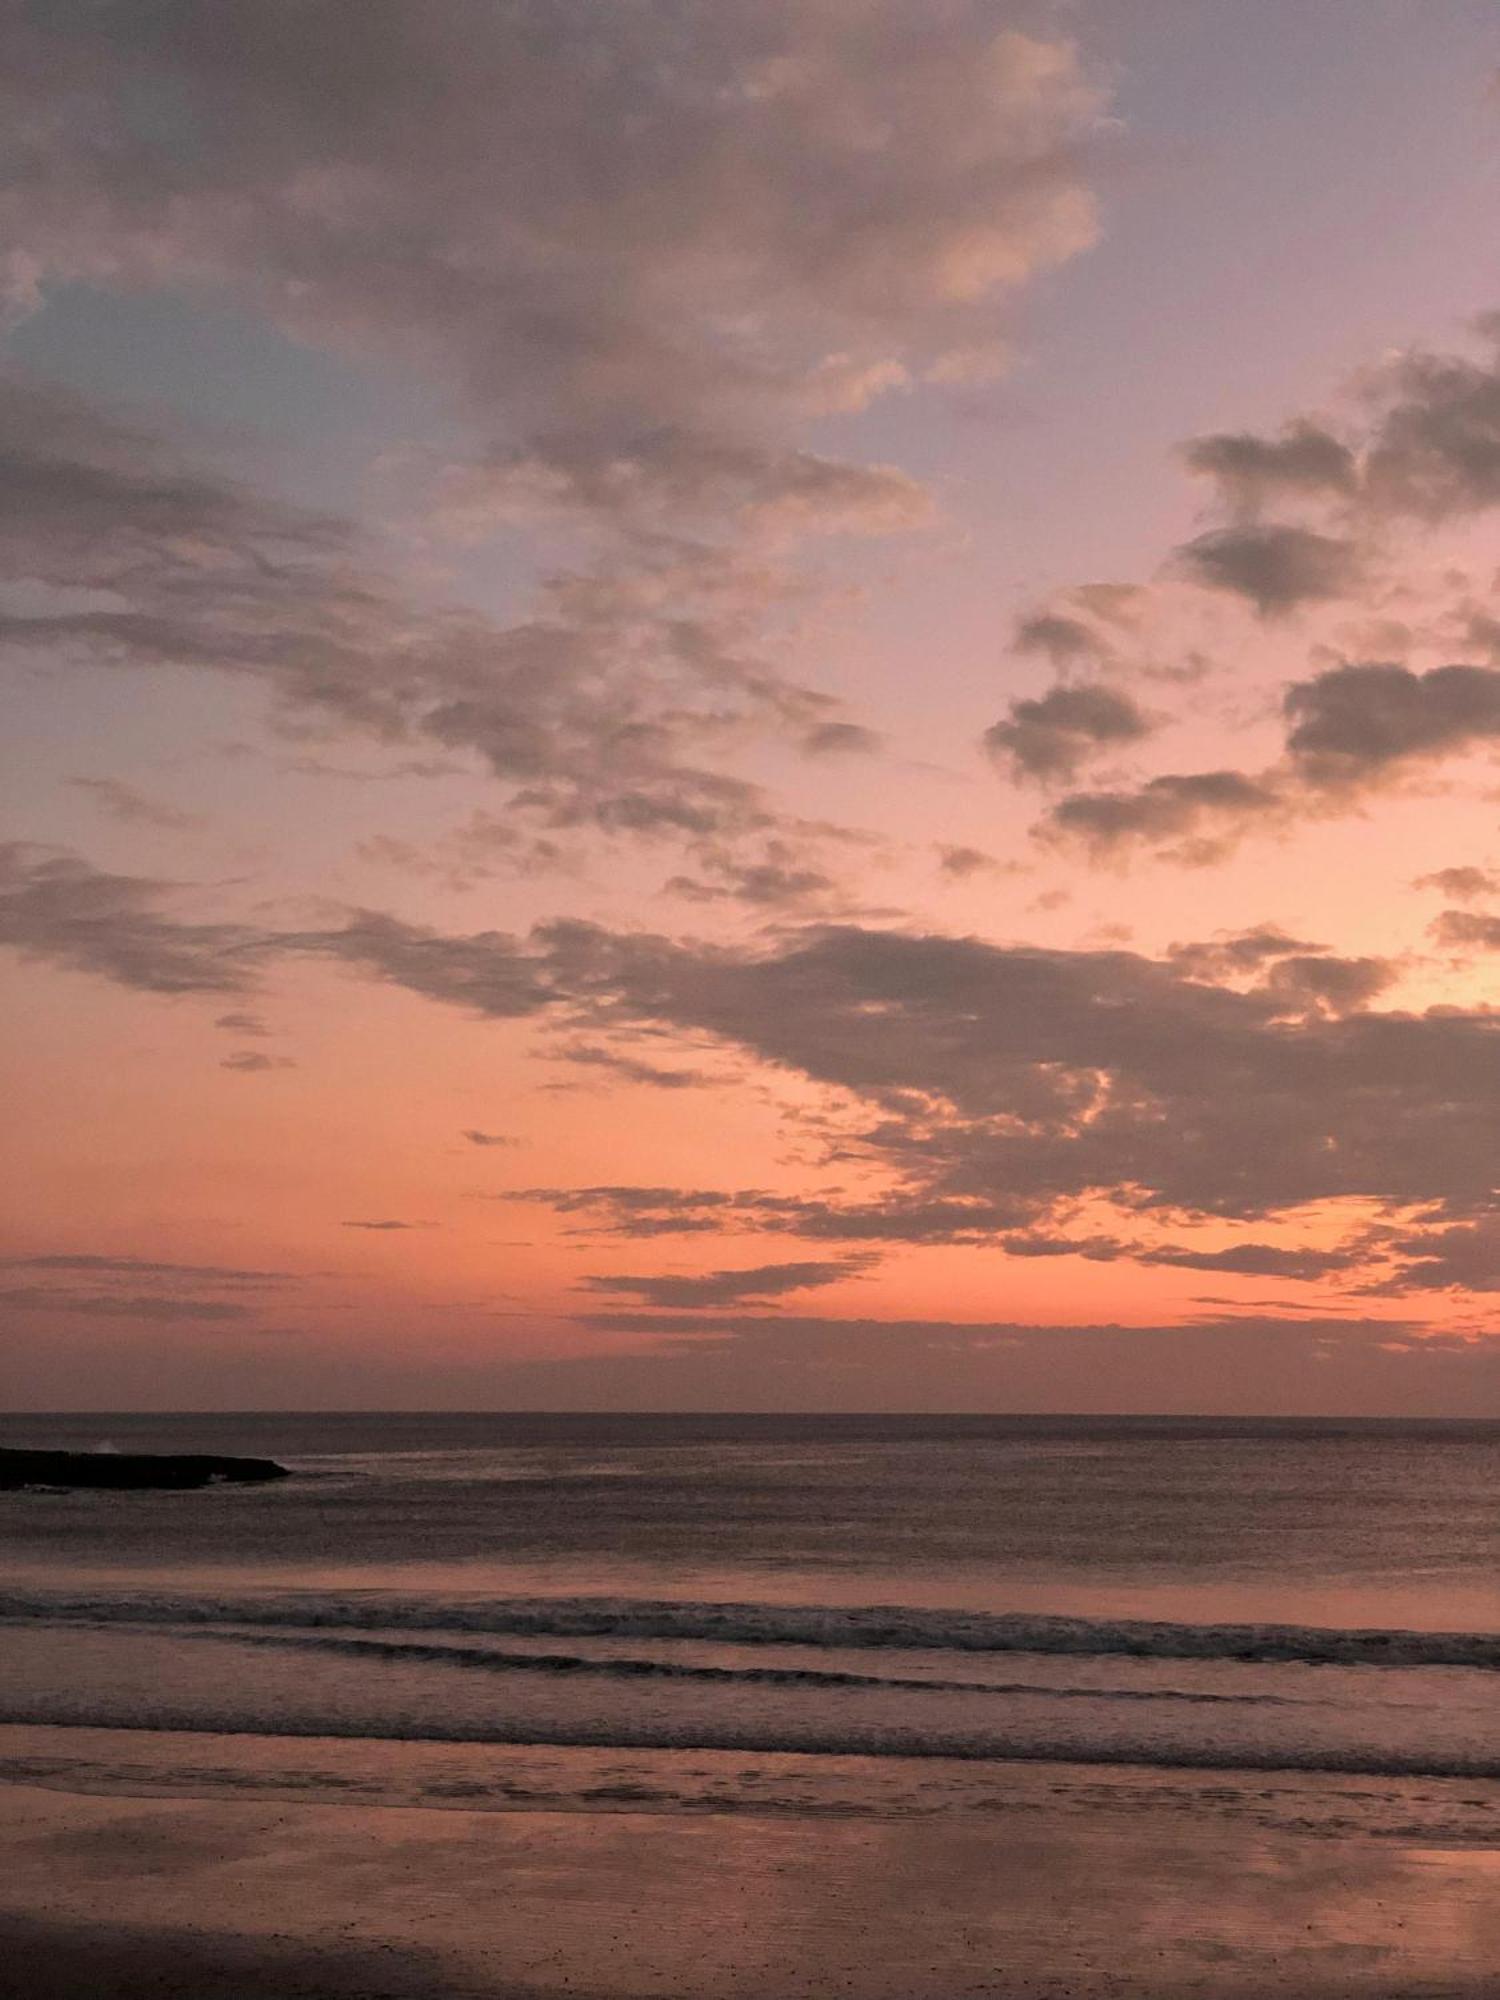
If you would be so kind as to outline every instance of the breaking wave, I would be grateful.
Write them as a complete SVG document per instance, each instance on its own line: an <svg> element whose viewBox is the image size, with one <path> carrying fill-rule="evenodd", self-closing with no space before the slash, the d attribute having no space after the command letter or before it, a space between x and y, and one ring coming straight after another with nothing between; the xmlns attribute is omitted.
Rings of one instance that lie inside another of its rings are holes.
<svg viewBox="0 0 1500 2000"><path fill-rule="evenodd" d="M191 1636L228 1640L240 1645L284 1647L360 1660L379 1660L402 1664L441 1665L481 1672L598 1676L608 1679L680 1681L715 1686L761 1686L816 1689L844 1688L922 1693L968 1693L1005 1696L1036 1695L1052 1699L1186 1702L1207 1705L1307 1706L1292 1697L1267 1694L1223 1694L1194 1690L1133 1688L1115 1689L1061 1687L1043 1684L870 1674L840 1670L772 1666L741 1668L691 1664L676 1660L520 1652L465 1646L398 1642L373 1638L350 1639L302 1634L223 1632L208 1630Z"/></svg>
<svg viewBox="0 0 1500 2000"><path fill-rule="evenodd" d="M1295 1663L1366 1667L1446 1667L1500 1671L1500 1633L1135 1620L877 1606L855 1607L601 1597L415 1598L382 1591L353 1592L285 1591L225 1596L136 1591L94 1593L11 1590L0 1594L0 1620L11 1622L362 1631L690 1641L851 1649Z"/></svg>

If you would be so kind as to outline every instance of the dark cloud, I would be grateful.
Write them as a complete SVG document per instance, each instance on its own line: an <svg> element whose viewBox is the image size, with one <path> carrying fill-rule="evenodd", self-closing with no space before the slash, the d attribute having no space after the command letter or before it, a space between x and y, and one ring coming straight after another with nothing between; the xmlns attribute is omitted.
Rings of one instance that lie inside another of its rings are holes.
<svg viewBox="0 0 1500 2000"><path fill-rule="evenodd" d="M763 844L759 852L748 855L726 852L709 845L701 846L695 858L706 879L678 875L664 885L669 892L698 903L735 902L755 908L783 910L822 902L839 890L835 878L819 866L811 865L805 851L797 843L777 838Z"/></svg>
<svg viewBox="0 0 1500 2000"><path fill-rule="evenodd" d="M745 1211L765 1229L815 1240L910 1244L983 1243L1030 1212L1033 1205L1022 1192L1003 1192L978 1195L934 1196L915 1190L905 1190L893 1195L867 1200L851 1199L846 1192L824 1197L763 1197Z"/></svg>
<svg viewBox="0 0 1500 2000"><path fill-rule="evenodd" d="M212 566L261 562L270 573L289 560L339 553L343 537L338 525L324 516L262 500L236 484L193 470L159 440L60 388L7 370L0 377L0 459L5 475L0 491L0 546L8 573L61 589L128 590L132 560L145 562L185 591L208 582ZM129 635L133 619L100 611L98 630ZM7 619L7 630L24 638L29 621L19 613ZM87 630L90 612L76 613Z"/></svg>
<svg viewBox="0 0 1500 2000"><path fill-rule="evenodd" d="M1331 600L1348 595L1361 575L1361 560L1354 543L1287 523L1241 524L1211 531L1183 546L1176 554L1180 567L1194 582L1246 598L1263 618L1285 614L1306 603Z"/></svg>
<svg viewBox="0 0 1500 2000"><path fill-rule="evenodd" d="M580 1234L646 1240L662 1236L754 1231L822 1241L904 1244L982 1243L1031 1214L1034 1205L1020 1197L934 1199L911 1193L897 1193L874 1200L855 1201L846 1196L787 1196L763 1190L709 1190L605 1185L570 1189L536 1188L515 1191L503 1199L540 1202L563 1215L585 1217Z"/></svg>
<svg viewBox="0 0 1500 2000"><path fill-rule="evenodd" d="M702 1071L690 1068L668 1068L645 1060L624 1050L591 1043L570 1043L549 1052L552 1058L578 1067L604 1070L628 1083L667 1090L678 1090L704 1087L710 1080Z"/></svg>
<svg viewBox="0 0 1500 2000"><path fill-rule="evenodd" d="M716 1043L834 1093L833 1159L885 1178L877 1193L830 1187L795 1196L749 1191L605 1188L529 1193L639 1236L742 1226L830 1241L979 1241L1041 1224L1070 1201L1104 1199L1137 1216L1257 1220L1340 1199L1443 1209L1447 1220L1475 1220L1493 1204L1493 1135L1500 1112L1499 1015L1446 1007L1423 1014L1367 1009L1387 974L1380 962L1284 948L1298 941L1260 933L1245 955L1270 969L1245 990L1197 977L1206 967L1122 950L1061 951L843 925L802 928L759 948L697 945L574 922L538 927L525 942L494 933L447 936L365 914L340 929L262 937L260 951L327 957L482 1017L549 1016L572 1032L590 1016L618 1033ZM96 969L130 980L136 963L128 942ZM147 906L135 912L158 947L164 920Z"/></svg>
<svg viewBox="0 0 1500 2000"><path fill-rule="evenodd" d="M269 1037L272 1032L260 1015L244 1010L235 1010L215 1018L214 1025L224 1030L244 1037L259 1038Z"/></svg>
<svg viewBox="0 0 1500 2000"><path fill-rule="evenodd" d="M224 0L207 23L192 8L36 10L11 33L9 85L18 177L32 195L13 270L29 286L86 272L121 283L165 273L224 285L312 338L381 344L442 371L483 406L542 419L561 440L674 425L717 476L725 416L777 401L815 408L851 407L906 378L900 355L924 370L972 368L974 344L993 339L992 300L1088 243L1094 229L1081 152L1099 110L1068 43L1023 32L1037 9L960 0L929 21L890 1L774 0L740 15L697 0L667 12L556 0L544 13L435 0L419 9L382 0L363 8L357 49L338 0L267 12L254 0ZM742 330L775 299L779 338L759 342ZM154 126L134 113L141 101L174 106L173 119Z"/></svg>
<svg viewBox="0 0 1500 2000"><path fill-rule="evenodd" d="M930 21L895 0L776 0L730 12L713 2L601 9L589 0L522 7L370 0L354 49L342 0L304 0L294 8L224 0L209 23L171 0L163 8L27 10L11 21L0 107L13 140L8 304L24 313L54 284L217 290L310 342L391 356L441 385L475 441L465 464L426 467L425 519L466 537L571 526L584 542L578 570L548 575L529 615L507 626L461 611L429 611L375 575L349 530L184 469L157 447L48 393L12 383L0 428L0 552L9 575L89 599L2 621L11 643L82 658L250 673L304 721L481 759L544 836L573 827L720 851L773 830L778 817L758 787L725 771L727 755L769 735L815 754L871 748L870 731L760 658L790 594L808 592L807 539L907 531L931 513L924 489L896 467L847 463L807 449L800 427L916 383L974 379L996 350L1007 297L1093 240L1086 158L1102 109L1070 42L1031 0L954 0ZM727 894L770 905L814 889L820 863L732 854Z"/></svg>
<svg viewBox="0 0 1500 2000"><path fill-rule="evenodd" d="M1267 619L1308 605L1365 606L1360 649L1394 658L1354 658L1289 684L1284 693L1285 746L1281 761L1262 771L1165 774L1129 791L1085 793L1064 800L1042 824L1043 834L1075 834L1100 857L1145 844L1183 862L1215 861L1250 830L1359 806L1376 787L1400 782L1419 765L1492 745L1500 736L1500 671L1460 658L1422 672L1400 663L1402 652L1420 645L1492 653L1497 622L1457 572L1436 579L1402 564L1418 554L1413 529L1479 514L1500 502L1500 314L1477 323L1487 349L1478 357L1407 351L1366 370L1351 387L1345 419L1336 427L1321 417L1297 416L1276 433L1227 432L1191 440L1184 453L1189 469L1213 481L1223 520L1175 552L1175 575L1211 591L1239 597ZM1120 668L1119 629L1140 626L1139 605L1092 604L1087 585L1063 593L1018 628L1017 645L1047 654L1066 672Z"/></svg>
<svg viewBox="0 0 1500 2000"><path fill-rule="evenodd" d="M640 1239L683 1234L721 1233L727 1229L789 1235L814 1241L896 1244L985 1243L1034 1212L1034 1204L1021 1196L934 1198L904 1192L863 1202L842 1195L798 1197L762 1192L616 1188L587 1188L572 1190L527 1189L511 1199L539 1200L565 1214L587 1216L584 1234Z"/></svg>
<svg viewBox="0 0 1500 2000"><path fill-rule="evenodd" d="M242 1050L233 1052L221 1059L219 1067L233 1072L245 1074L260 1073L297 1067L291 1058L269 1055L261 1051Z"/></svg>
<svg viewBox="0 0 1500 2000"><path fill-rule="evenodd" d="M1308 1282L1356 1266L1364 1259L1361 1249L1324 1250L1250 1242L1205 1251L1177 1244L1131 1242L1101 1234L1078 1239L1035 1232L1002 1238L1001 1246L1007 1255L1028 1258L1075 1256L1091 1262L1131 1261L1150 1266L1233 1273Z"/></svg>
<svg viewBox="0 0 1500 2000"><path fill-rule="evenodd" d="M1178 1246L1166 1246L1145 1252L1139 1259L1146 1264L1195 1270L1224 1272L1301 1281L1310 1281L1352 1268L1360 1260L1357 1252L1346 1250L1323 1250L1256 1243L1247 1243L1212 1251L1198 1251Z"/></svg>
<svg viewBox="0 0 1500 2000"><path fill-rule="evenodd" d="M1228 520L1177 550L1176 569L1201 586L1241 597L1267 618L1310 604L1353 600L1370 578L1370 551L1400 523L1429 523L1478 513L1500 502L1500 315L1480 327L1493 349L1480 359L1410 352L1365 372L1345 436L1314 417L1297 417L1274 436L1229 432L1193 440L1184 450L1189 468L1213 480ZM1500 671L1460 660L1421 672L1394 661L1354 660L1290 684L1284 693L1285 751L1281 763L1261 772L1164 774L1129 792L1086 793L1064 799L1043 823L1043 832L1075 835L1101 857L1143 844L1190 863L1218 860L1251 829L1342 808L1425 762L1491 745L1500 737ZM1026 624L1018 638L1067 667L1113 663L1113 646L1096 621L1078 611L1076 590ZM1470 606L1465 637L1476 648L1491 643L1494 620ZM1294 500L1320 524L1262 518L1267 509Z"/></svg>
<svg viewBox="0 0 1500 2000"><path fill-rule="evenodd" d="M482 1130L470 1128L464 1130L461 1136L471 1144L481 1148L510 1148L518 1144L517 1140L509 1136L489 1133Z"/></svg>
<svg viewBox="0 0 1500 2000"><path fill-rule="evenodd" d="M1159 848L1167 858L1198 864L1220 860L1246 833L1351 807L1377 787L1394 784L1425 764L1500 744L1500 669L1452 663L1421 672L1392 662L1345 663L1288 685L1281 701L1286 730L1283 761L1256 774L1231 770L1158 776L1133 789L1070 794L1059 801L1040 824L1043 835L1076 840L1103 859L1138 846Z"/></svg>
<svg viewBox="0 0 1500 2000"><path fill-rule="evenodd" d="M999 1246L1007 1256L1028 1260L1045 1260L1075 1256L1090 1262L1113 1262L1132 1254L1130 1246L1113 1236L1097 1233L1084 1237L1055 1235L1039 1228L1001 1238Z"/></svg>
<svg viewBox="0 0 1500 2000"><path fill-rule="evenodd" d="M379 912L358 911L342 929L295 934L285 939L288 950L337 959L370 977L494 1018L520 1018L543 1012L554 999L544 959L501 932L482 932L470 937L450 936L412 926ZM557 927L558 941L566 934L566 927Z"/></svg>
<svg viewBox="0 0 1500 2000"><path fill-rule="evenodd" d="M1447 1290L1489 1293L1500 1291L1500 1215L1493 1214L1474 1220L1391 1233L1383 1245L1398 1267L1386 1281L1366 1287L1367 1291L1399 1293L1408 1291Z"/></svg>
<svg viewBox="0 0 1500 2000"><path fill-rule="evenodd" d="M962 881L978 875L997 870L1003 865L994 857L983 850L963 845L950 845L939 843L937 849L940 871L952 879Z"/></svg>
<svg viewBox="0 0 1500 2000"><path fill-rule="evenodd" d="M160 914L155 906L171 885L96 871L81 861L17 843L0 843L0 943L32 958L106 977L120 984L155 993L232 993L246 988L269 943L265 933L230 924L185 922Z"/></svg>
<svg viewBox="0 0 1500 2000"><path fill-rule="evenodd" d="M1500 917L1470 911L1451 909L1440 913L1429 927L1430 933L1438 944L1460 951L1491 951L1500 949Z"/></svg>
<svg viewBox="0 0 1500 2000"><path fill-rule="evenodd" d="M1130 696L1099 683L1061 683L1040 697L1013 701L1007 715L985 732L985 748L1018 778L1046 782L1071 780L1085 763L1098 754L1139 741L1150 733L1151 723Z"/></svg>
<svg viewBox="0 0 1500 2000"><path fill-rule="evenodd" d="M664 553L616 580L555 577L531 617L508 627L460 610L426 610L374 574L350 528L181 469L163 448L45 390L0 376L0 575L50 594L45 607L0 614L0 634L14 652L96 664L212 670L258 681L280 709L392 745L424 740L480 757L534 827L510 830L520 866L536 860L535 827L588 826L636 838L725 844L772 828L776 816L757 787L703 761L759 733L794 737L837 721L836 706L747 657L731 636L754 607L734 579L721 577L713 561Z"/></svg>
<svg viewBox="0 0 1500 2000"><path fill-rule="evenodd" d="M582 1233L646 1239L666 1235L719 1233L728 1222L737 1197L725 1191L625 1185L604 1185L567 1188L536 1187L511 1191L501 1199L539 1203L564 1216L585 1216L590 1219Z"/></svg>
<svg viewBox="0 0 1500 2000"><path fill-rule="evenodd" d="M1286 1014L1317 1012L1339 1017L1363 1009L1396 981L1396 968L1387 961L1370 957L1340 957L1330 954L1295 953L1279 958L1268 970L1262 990Z"/></svg>
<svg viewBox="0 0 1500 2000"><path fill-rule="evenodd" d="M1413 351L1387 364L1368 384L1366 393L1376 412L1364 455L1364 484L1368 504L1385 512L1435 522L1481 512L1500 502L1500 364L1494 351L1480 359ZM1480 326L1492 343L1500 333L1500 321L1492 314Z"/></svg>
<svg viewBox="0 0 1500 2000"><path fill-rule="evenodd" d="M1042 830L1051 836L1080 841L1096 858L1106 858L1139 844L1160 847L1172 858L1194 865L1207 865L1222 858L1249 827L1276 823L1286 809L1282 793L1272 780L1228 769L1195 773L1160 775L1133 789L1072 794L1057 802L1042 823Z"/></svg>
<svg viewBox="0 0 1500 2000"><path fill-rule="evenodd" d="M1189 467L1216 480L1231 511L1253 514L1268 502L1288 496L1328 501L1377 519L1434 523L1480 513L1500 502L1500 316L1490 314L1477 324L1490 349L1479 357L1410 350L1365 371L1357 381L1348 443L1315 418L1296 418L1275 439L1244 432L1197 439L1185 449Z"/></svg>
<svg viewBox="0 0 1500 2000"><path fill-rule="evenodd" d="M789 939L767 955L697 951L655 940L594 941L613 966L610 1006L695 1035L712 1033L770 1063L842 1092L868 1113L846 1129L841 1154L884 1169L894 1184L874 1201L828 1190L797 1198L750 1190L595 1189L533 1194L622 1234L643 1236L747 1227L833 1241L980 1241L1033 1225L1067 1202L1102 1197L1138 1216L1267 1219L1342 1198L1399 1207L1436 1202L1462 1214L1487 1210L1493 1196L1492 1130L1500 1102L1488 1085L1500 1020L1486 1012L1374 1013L1361 1006L1380 974L1357 960L1348 980L1334 976L1326 954L1294 954L1293 994L1265 979L1246 991L1210 984L1136 953L1004 949L973 940L878 933L845 928Z"/></svg>
<svg viewBox="0 0 1500 2000"><path fill-rule="evenodd" d="M1259 975L1269 962L1302 953L1320 952L1321 946L1289 936L1274 925L1265 924L1237 933L1222 933L1210 940L1175 944L1168 948L1166 959L1188 976L1219 983L1236 978Z"/></svg>
<svg viewBox="0 0 1500 2000"><path fill-rule="evenodd" d="M782 1295L836 1284L869 1268L870 1257L852 1259L777 1263L736 1270L722 1270L688 1276L668 1275L647 1276L595 1275L582 1280L585 1289L633 1296L648 1305L689 1308L722 1307L744 1302L774 1299Z"/></svg>
<svg viewBox="0 0 1500 2000"><path fill-rule="evenodd" d="M1415 888L1431 888L1458 901L1472 901L1500 893L1500 875L1493 870L1464 863L1439 870L1415 879L1411 886Z"/></svg>
<svg viewBox="0 0 1500 2000"><path fill-rule="evenodd" d="M1461 664L1439 666L1423 673L1390 663L1345 664L1289 687L1282 702L1288 726L1287 748L1308 783L1325 787L1364 783L1399 765L1459 752L1500 739L1500 670Z"/></svg>
<svg viewBox="0 0 1500 2000"><path fill-rule="evenodd" d="M66 1273L87 1273L97 1276L183 1280L217 1284L246 1285L280 1284L290 1282L292 1273L207 1265L183 1264L94 1253L51 1253L33 1256L0 1260L0 1268Z"/></svg>
<svg viewBox="0 0 1500 2000"><path fill-rule="evenodd" d="M1180 618L1181 605L1158 587L1103 581L1076 585L1053 593L1044 603L1017 619L1010 642L1013 653L1046 658L1062 683L1102 679L1183 683L1200 679L1211 664L1209 657L1193 644Z"/></svg>
<svg viewBox="0 0 1500 2000"><path fill-rule="evenodd" d="M1096 664L1103 649L1097 630L1082 619L1063 612L1050 611L1033 613L1018 620L1012 640L1013 649L1018 652L1042 654L1060 669L1069 669L1082 663Z"/></svg>
<svg viewBox="0 0 1500 2000"><path fill-rule="evenodd" d="M379 1232L393 1232L432 1227L431 1223L392 1219L382 1219L366 1220L359 1219L343 1221L340 1226L345 1228Z"/></svg>
<svg viewBox="0 0 1500 2000"><path fill-rule="evenodd" d="M1287 496L1346 496L1354 491L1358 464L1351 448L1324 426L1307 418L1291 422L1277 438L1264 438L1248 432L1215 434L1191 440L1182 451L1189 470L1215 480L1232 512L1250 519L1258 515L1264 506Z"/></svg>

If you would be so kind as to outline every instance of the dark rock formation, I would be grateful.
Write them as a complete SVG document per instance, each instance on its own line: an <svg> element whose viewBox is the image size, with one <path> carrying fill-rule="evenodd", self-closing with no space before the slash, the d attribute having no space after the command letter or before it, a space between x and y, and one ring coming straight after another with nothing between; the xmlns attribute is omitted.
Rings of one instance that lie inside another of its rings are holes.
<svg viewBox="0 0 1500 2000"><path fill-rule="evenodd" d="M96 1488L120 1490L162 1489L187 1490L224 1482L252 1483L289 1477L288 1469L269 1459L189 1454L149 1454L0 1448L0 1490L34 1487Z"/></svg>

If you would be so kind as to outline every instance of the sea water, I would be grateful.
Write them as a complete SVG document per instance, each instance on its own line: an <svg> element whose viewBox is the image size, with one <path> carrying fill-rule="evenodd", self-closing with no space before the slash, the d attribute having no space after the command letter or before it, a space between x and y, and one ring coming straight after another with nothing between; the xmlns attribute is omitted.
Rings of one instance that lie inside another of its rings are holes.
<svg viewBox="0 0 1500 2000"><path fill-rule="evenodd" d="M0 1724L58 1725L58 1773L103 1785L149 1768L153 1785L434 1797L470 1804L904 1812L970 1808L1004 1797L1011 1767L1066 1766L1078 1774L1211 1773L1224 1796L1267 1799L1266 1773L1343 1774L1343 1813L1405 1824L1419 1800L1462 1811L1451 1781L1500 1777L1500 1424L1169 1420L354 1414L3 1419L0 1443L84 1449L238 1452L279 1458L296 1476L278 1484L171 1493L0 1493ZM25 1772L46 1775L45 1730L26 1738Z"/></svg>

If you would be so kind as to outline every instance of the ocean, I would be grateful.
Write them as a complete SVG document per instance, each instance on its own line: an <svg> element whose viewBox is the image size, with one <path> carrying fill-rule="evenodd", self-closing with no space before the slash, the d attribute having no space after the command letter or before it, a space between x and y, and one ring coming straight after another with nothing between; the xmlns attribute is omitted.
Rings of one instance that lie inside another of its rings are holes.
<svg viewBox="0 0 1500 2000"><path fill-rule="evenodd" d="M0 1493L0 1724L58 1726L56 1754L34 1726L0 1774L203 1794L247 1792L555 1809L897 1814L986 1811L1015 1796L1021 1766L1057 1768L1057 1798L1171 1773L1208 1773L1225 1808L1275 1817L1278 1774L1340 1773L1355 1783L1318 1793L1330 1830L1471 1827L1461 1781L1500 1776L1500 1424L965 1418L256 1414L4 1418L0 1443L94 1449L237 1452L280 1458L297 1476L278 1485L170 1493Z"/></svg>

